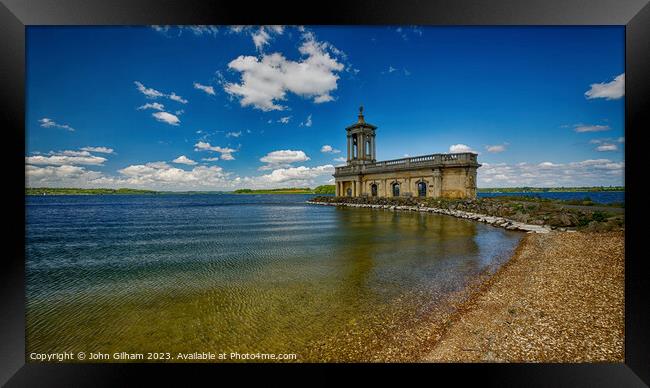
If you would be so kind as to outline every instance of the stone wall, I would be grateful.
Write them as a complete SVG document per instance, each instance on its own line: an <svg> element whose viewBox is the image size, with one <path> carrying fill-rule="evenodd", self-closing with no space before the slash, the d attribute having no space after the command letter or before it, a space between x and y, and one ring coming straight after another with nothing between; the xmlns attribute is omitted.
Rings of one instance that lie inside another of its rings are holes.
<svg viewBox="0 0 650 388"><path fill-rule="evenodd" d="M372 192L372 185L377 184L377 197L393 197L393 185L397 182L400 186L400 196L418 196L418 184L423 181L426 185L426 197L435 198L476 198L476 167L449 167L436 170L430 168L426 168L380 173L371 173L358 176L336 177L337 188L341 191L336 194L342 196L347 196L347 189L351 188L354 196L370 196ZM357 184L356 194L353 185L355 180Z"/></svg>

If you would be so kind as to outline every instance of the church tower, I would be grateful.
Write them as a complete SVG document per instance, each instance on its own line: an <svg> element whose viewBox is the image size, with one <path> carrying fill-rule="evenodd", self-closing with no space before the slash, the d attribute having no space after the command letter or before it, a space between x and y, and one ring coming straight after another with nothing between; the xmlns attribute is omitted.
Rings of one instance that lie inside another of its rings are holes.
<svg viewBox="0 0 650 388"><path fill-rule="evenodd" d="M377 127L368 123L366 123L363 114L363 105L359 109L358 121L354 124L346 128L347 134L347 165L360 165L377 162L376 161L375 132Z"/></svg>
<svg viewBox="0 0 650 388"><path fill-rule="evenodd" d="M481 166L478 162L476 153L467 152L461 153L430 154L383 161L376 161L376 126L365 122L362 106L360 107L357 122L347 127L347 165L337 166L333 175L335 179L335 195L351 197L420 197L443 198L476 198L477 169Z"/></svg>

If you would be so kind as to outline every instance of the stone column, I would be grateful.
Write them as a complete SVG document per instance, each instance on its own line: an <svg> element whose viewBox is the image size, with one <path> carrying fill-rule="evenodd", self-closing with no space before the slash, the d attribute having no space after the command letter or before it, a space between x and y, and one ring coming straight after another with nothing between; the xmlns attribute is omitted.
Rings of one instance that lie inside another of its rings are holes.
<svg viewBox="0 0 650 388"><path fill-rule="evenodd" d="M351 136L348 135L347 138L347 161L349 162L351 159L351 140L352 142Z"/></svg>
<svg viewBox="0 0 650 388"><path fill-rule="evenodd" d="M372 136L371 139L371 149L372 159L375 160L376 160L376 149L375 140L376 142L375 136Z"/></svg>
<svg viewBox="0 0 650 388"><path fill-rule="evenodd" d="M360 133L356 136L358 136L357 142L358 146L358 151L359 159L364 160L365 158L365 154L364 135L361 133Z"/></svg>
<svg viewBox="0 0 650 388"><path fill-rule="evenodd" d="M441 197L442 187L442 174L441 170L438 168L433 170L433 197L435 198L439 198Z"/></svg>

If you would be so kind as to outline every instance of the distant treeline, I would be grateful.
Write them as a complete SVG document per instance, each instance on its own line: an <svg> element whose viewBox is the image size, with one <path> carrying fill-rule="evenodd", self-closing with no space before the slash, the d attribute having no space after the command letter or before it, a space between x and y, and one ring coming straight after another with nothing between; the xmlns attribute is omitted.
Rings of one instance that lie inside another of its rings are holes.
<svg viewBox="0 0 650 388"><path fill-rule="evenodd" d="M91 189L75 188L26 188L25 195L93 195L116 194L157 194L157 191L122 188L116 189L95 188Z"/></svg>
<svg viewBox="0 0 650 388"><path fill-rule="evenodd" d="M312 189L308 187L298 188L254 189L238 189L233 192L217 191L188 191L182 192L160 191L147 190L123 188L116 189L98 188L85 189L81 188L26 188L26 195L94 195L125 194L225 194L229 193L242 194L335 194L335 185L322 185ZM591 192L614 191L625 191L624 186L601 186L599 187L556 187L550 188L528 187L496 188L478 188L478 192L491 193L548 192Z"/></svg>
<svg viewBox="0 0 650 388"><path fill-rule="evenodd" d="M535 192L592 192L615 191L625 191L624 186L596 186L594 187L554 187L550 188L528 187L495 188L477 188L478 192L492 193Z"/></svg>
<svg viewBox="0 0 650 388"><path fill-rule="evenodd" d="M308 187L304 188L289 188L267 189L254 190L252 189L240 189L233 192L219 191L185 191L181 192L161 191L121 188L117 189L97 188L86 189L84 188L25 188L25 195L100 195L123 194L156 194L160 195L169 194L226 194L230 193L243 194L335 194L335 185L322 185L313 189Z"/></svg>
<svg viewBox="0 0 650 388"><path fill-rule="evenodd" d="M239 194L335 194L335 185L322 185L312 189L308 187L302 188L288 188L266 189L239 189L234 191L234 193Z"/></svg>

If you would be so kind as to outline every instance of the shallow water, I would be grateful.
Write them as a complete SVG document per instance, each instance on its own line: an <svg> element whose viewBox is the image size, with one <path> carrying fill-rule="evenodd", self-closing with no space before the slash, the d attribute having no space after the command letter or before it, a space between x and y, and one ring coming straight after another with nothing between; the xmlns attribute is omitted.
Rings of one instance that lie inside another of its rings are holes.
<svg viewBox="0 0 650 388"><path fill-rule="evenodd" d="M298 361L325 360L378 360L413 359L435 336L435 328L449 315L480 276L495 271L511 254L523 234L442 215L308 205L309 195L145 195L137 196L57 196L27 197L27 352L83 351L88 352L229 352L298 353Z"/></svg>

